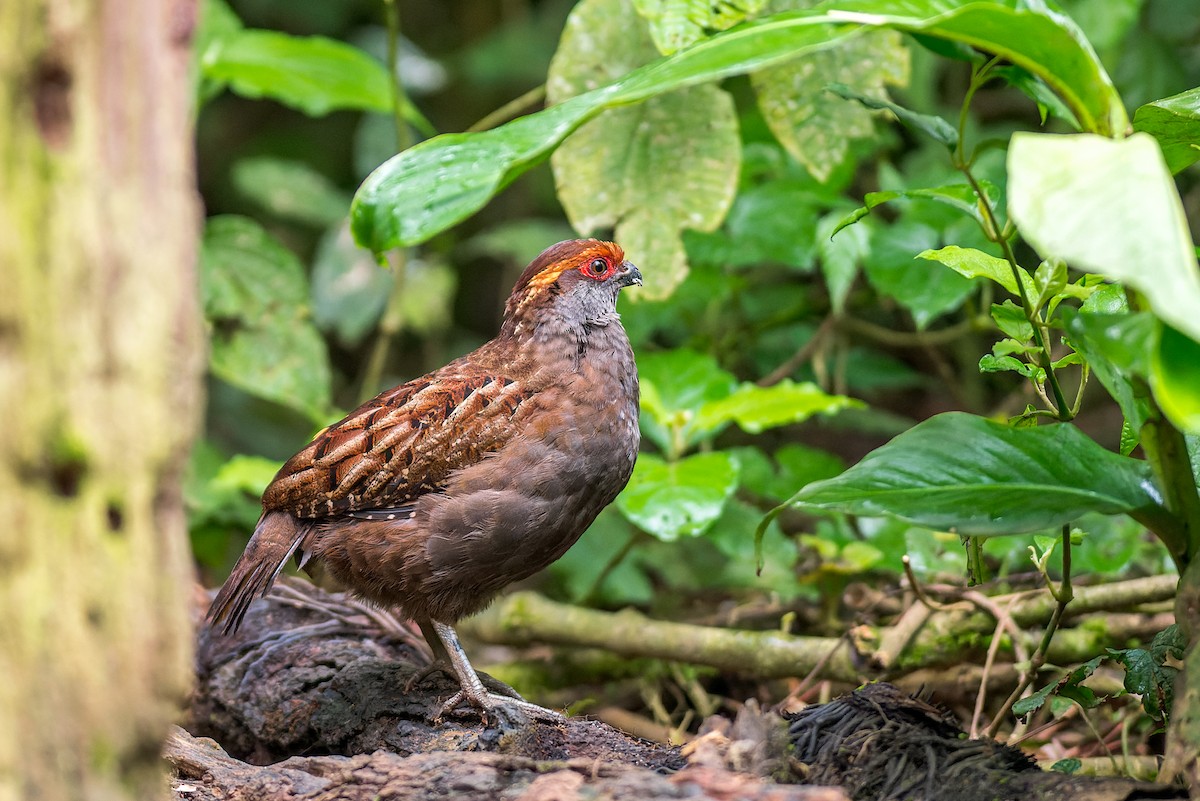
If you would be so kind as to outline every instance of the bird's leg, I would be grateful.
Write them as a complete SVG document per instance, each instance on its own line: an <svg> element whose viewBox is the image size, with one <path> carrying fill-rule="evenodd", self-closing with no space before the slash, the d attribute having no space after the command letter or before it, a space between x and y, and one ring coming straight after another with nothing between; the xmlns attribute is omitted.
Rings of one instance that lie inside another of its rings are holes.
<svg viewBox="0 0 1200 801"><path fill-rule="evenodd" d="M451 660L444 644L433 628L430 620L416 620L418 625L432 652L432 659L430 663L413 674L405 684L405 694L411 693L413 689L425 681L428 677L437 672L450 672L452 668Z"/></svg>
<svg viewBox="0 0 1200 801"><path fill-rule="evenodd" d="M501 712L505 710L516 710L536 718L558 721L564 720L562 715L518 698L511 698L487 691L478 675L470 663L452 626L432 620L431 625L444 647L451 666L459 681L461 689L444 704L440 714L446 714L465 700L485 712Z"/></svg>

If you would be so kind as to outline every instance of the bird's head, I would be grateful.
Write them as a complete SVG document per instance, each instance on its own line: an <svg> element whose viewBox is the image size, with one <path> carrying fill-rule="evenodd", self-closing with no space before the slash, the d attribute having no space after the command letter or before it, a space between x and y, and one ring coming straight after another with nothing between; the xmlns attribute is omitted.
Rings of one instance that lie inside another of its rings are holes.
<svg viewBox="0 0 1200 801"><path fill-rule="evenodd" d="M642 276L637 267L625 260L623 249L614 243L590 239L562 241L546 249L526 268L516 283L505 307L506 324L518 324L525 319L532 322L552 316L573 325L603 325L616 318L615 307L618 293L622 288L635 284L642 285Z"/></svg>

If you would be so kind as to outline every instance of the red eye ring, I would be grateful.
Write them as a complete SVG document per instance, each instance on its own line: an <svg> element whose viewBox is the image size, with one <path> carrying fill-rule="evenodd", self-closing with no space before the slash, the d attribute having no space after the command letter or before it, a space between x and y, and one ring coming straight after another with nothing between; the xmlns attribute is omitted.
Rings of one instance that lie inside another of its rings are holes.
<svg viewBox="0 0 1200 801"><path fill-rule="evenodd" d="M598 257L590 261L581 267L580 270L584 275L595 280L604 280L613 274L613 268L609 260Z"/></svg>

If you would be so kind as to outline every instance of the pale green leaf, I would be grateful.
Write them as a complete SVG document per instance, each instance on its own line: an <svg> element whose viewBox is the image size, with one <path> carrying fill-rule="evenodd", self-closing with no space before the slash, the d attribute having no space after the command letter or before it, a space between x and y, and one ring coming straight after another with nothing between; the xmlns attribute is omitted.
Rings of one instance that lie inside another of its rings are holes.
<svg viewBox="0 0 1200 801"><path fill-rule="evenodd" d="M736 391L724 398L706 403L700 407L692 424L695 435L700 437L718 430L729 422L735 422L748 433L757 434L769 428L801 422L816 414L832 414L850 407L862 408L863 404L847 397L827 394L813 383L797 384L788 379L769 387L761 387L751 383L742 383Z"/></svg>
<svg viewBox="0 0 1200 801"><path fill-rule="evenodd" d="M1128 123L1121 101L1094 52L1070 19L1040 3L1033 5L1021 0L960 4L953 0L926 0L917 7L909 0L846 0L827 4L818 11L786 13L746 23L639 68L604 86L600 77L585 82L583 94L487 132L439 136L395 156L369 176L356 195L352 210L352 225L357 241L376 252L421 242L471 215L517 176L545 158L568 134L605 109L640 102L659 94L773 66L804 55L861 32L860 26L885 27L964 43L1001 56L1039 76L1067 102L1085 130L1124 131Z"/></svg>
<svg viewBox="0 0 1200 801"><path fill-rule="evenodd" d="M1152 385L1155 397L1163 411L1180 429L1193 434L1200 433L1200 343L1169 325L1163 325L1158 344L1153 353L1151 364Z"/></svg>
<svg viewBox="0 0 1200 801"><path fill-rule="evenodd" d="M1140 133L1120 141L1084 134L1065 136L1019 133L1013 137L1009 155L1009 203L1011 215L1025 237L1046 257L1062 258L1073 268L1101 273L1143 292L1157 316L1194 338L1200 338L1200 271L1179 195L1154 138Z"/></svg>
<svg viewBox="0 0 1200 801"><path fill-rule="evenodd" d="M909 54L899 34L893 31L875 31L859 37L844 40L801 59L753 73L751 80L763 118L779 142L820 181L826 181L836 166L845 159L851 141L875 135L874 114L857 104L847 102L827 92L828 84L840 82L867 96L884 99L887 85L906 87L909 79ZM816 5L808 0L774 0L769 7L773 13Z"/></svg>
<svg viewBox="0 0 1200 801"><path fill-rule="evenodd" d="M704 37L707 32L724 30L758 13L766 5L766 0L633 0L637 12L648 22L651 35L659 53L669 54L694 43Z"/></svg>
<svg viewBox="0 0 1200 801"><path fill-rule="evenodd" d="M607 111L575 132L554 154L551 160L560 199L575 229L586 235L613 227L631 261L644 266L645 287L639 294L651 299L666 298L687 274L686 256L680 237L683 228L711 231L721 223L735 195L740 161L740 141L732 98L716 86L696 86L652 99L635 106ZM635 17L629 0L584 0L572 11L548 76L547 91L550 102L560 102L582 93L599 78L615 78L655 58L657 54L643 26L629 24Z"/></svg>
<svg viewBox="0 0 1200 801"><path fill-rule="evenodd" d="M669 541L684 536L695 536L702 533L717 520L737 486L738 466L736 459L727 452L713 452L690 456L675 462L667 462L653 455L640 454L629 483L616 500L617 508L632 522L657 538Z"/></svg>
<svg viewBox="0 0 1200 801"><path fill-rule="evenodd" d="M917 258L932 260L941 263L967 278L986 278L1004 287L1010 294L1019 295L1018 289L1011 265L1007 261L975 249L951 245L935 250L928 250L918 254ZM1017 268L1028 297L1036 297L1036 290L1033 280L1023 268Z"/></svg>

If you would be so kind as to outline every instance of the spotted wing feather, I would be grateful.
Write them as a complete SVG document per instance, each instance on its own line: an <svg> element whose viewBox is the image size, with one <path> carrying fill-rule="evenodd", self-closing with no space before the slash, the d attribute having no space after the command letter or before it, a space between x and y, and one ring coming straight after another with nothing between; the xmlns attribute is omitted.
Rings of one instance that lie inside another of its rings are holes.
<svg viewBox="0 0 1200 801"><path fill-rule="evenodd" d="M421 495L438 489L452 472L475 463L510 440L518 432L513 417L529 395L518 381L487 371L461 369L445 374L436 374L404 384L378 396L320 434L283 466L262 497L265 510L284 510L300 518L325 518L409 506Z"/></svg>

